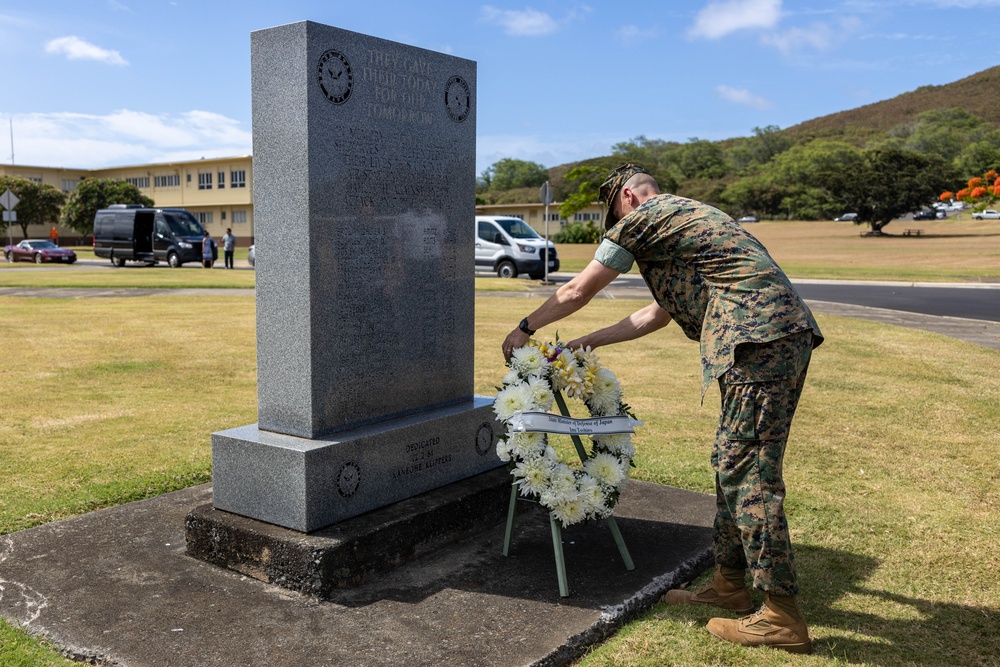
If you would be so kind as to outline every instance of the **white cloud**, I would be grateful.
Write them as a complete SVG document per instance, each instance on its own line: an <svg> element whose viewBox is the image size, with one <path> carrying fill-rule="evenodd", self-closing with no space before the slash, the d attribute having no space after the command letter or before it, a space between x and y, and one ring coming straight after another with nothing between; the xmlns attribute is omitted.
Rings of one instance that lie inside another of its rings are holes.
<svg viewBox="0 0 1000 667"><path fill-rule="evenodd" d="M811 47L817 50L825 50L831 45L831 34L828 24L815 24L809 28L791 28L782 32L777 32L764 35L761 38L762 43L776 48L784 54L787 55L804 47Z"/></svg>
<svg viewBox="0 0 1000 667"><path fill-rule="evenodd" d="M195 110L179 114L152 114L124 109L105 115L92 115L73 113L40 113L13 117L13 128L17 161L21 164L75 168L97 168L101 167L250 154L252 149L252 135L237 121L215 113Z"/></svg>
<svg viewBox="0 0 1000 667"><path fill-rule="evenodd" d="M775 27L781 17L781 0L728 0L721 2L711 2L699 12L689 33L693 37L702 37L710 39L717 39L736 31L746 29L767 29Z"/></svg>
<svg viewBox="0 0 1000 667"><path fill-rule="evenodd" d="M760 110L766 110L774 107L773 103L745 89L739 89L724 85L720 85L715 88L717 94L722 98L740 105L749 107Z"/></svg>
<svg viewBox="0 0 1000 667"><path fill-rule="evenodd" d="M45 44L46 52L64 56L71 60L94 60L114 65L124 66L129 64L117 51L104 49L75 36L67 36L51 40Z"/></svg>
<svg viewBox="0 0 1000 667"><path fill-rule="evenodd" d="M522 10L503 10L486 4L481 11L481 20L502 26L508 35L517 36L540 36L555 32L558 28L558 24L549 14L529 8Z"/></svg>
<svg viewBox="0 0 1000 667"><path fill-rule="evenodd" d="M634 25L625 25L615 31L615 35L618 40L627 44L632 44L657 37L657 32L653 29L644 29Z"/></svg>

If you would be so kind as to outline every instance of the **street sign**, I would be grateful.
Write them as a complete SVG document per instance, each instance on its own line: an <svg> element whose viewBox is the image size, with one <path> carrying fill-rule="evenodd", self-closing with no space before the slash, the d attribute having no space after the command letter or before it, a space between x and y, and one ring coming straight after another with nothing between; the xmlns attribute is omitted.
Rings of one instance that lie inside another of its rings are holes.
<svg viewBox="0 0 1000 667"><path fill-rule="evenodd" d="M541 203L545 205L549 205L552 201L552 193L551 188L547 180L541 187L540 192L540 197Z"/></svg>
<svg viewBox="0 0 1000 667"><path fill-rule="evenodd" d="M0 197L0 204L3 208L8 210L13 209L16 207L20 200L11 190L7 189Z"/></svg>
<svg viewBox="0 0 1000 667"><path fill-rule="evenodd" d="M3 222L17 222L17 215L16 211L3 210L2 214L2 218Z"/></svg>

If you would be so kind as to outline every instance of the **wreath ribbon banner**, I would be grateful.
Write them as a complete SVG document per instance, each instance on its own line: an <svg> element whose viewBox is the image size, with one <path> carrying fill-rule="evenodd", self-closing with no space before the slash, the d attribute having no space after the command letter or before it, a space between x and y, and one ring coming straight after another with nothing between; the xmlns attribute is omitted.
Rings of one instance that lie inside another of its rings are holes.
<svg viewBox="0 0 1000 667"><path fill-rule="evenodd" d="M597 435L634 433L634 427L644 423L624 415L614 415L583 419L561 416L545 412L526 412L516 411L508 422L510 430L515 432L543 433L569 435Z"/></svg>

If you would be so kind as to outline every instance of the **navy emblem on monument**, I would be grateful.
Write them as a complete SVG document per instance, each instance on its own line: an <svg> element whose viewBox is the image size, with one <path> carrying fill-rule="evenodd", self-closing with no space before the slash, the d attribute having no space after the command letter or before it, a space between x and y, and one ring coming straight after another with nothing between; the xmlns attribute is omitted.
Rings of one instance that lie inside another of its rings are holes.
<svg viewBox="0 0 1000 667"><path fill-rule="evenodd" d="M343 104L350 97L353 86L353 76L350 64L346 57L341 53L335 50L328 50L320 58L318 64L318 78L319 84L325 96L334 104Z"/></svg>
<svg viewBox="0 0 1000 667"><path fill-rule="evenodd" d="M489 453L493 447L494 433L492 425L488 422L485 422L478 427L475 444L476 450L480 455L485 455Z"/></svg>
<svg viewBox="0 0 1000 667"><path fill-rule="evenodd" d="M469 85L462 77L456 75L451 77L448 81L445 87L445 106L450 117L456 122L463 122L468 115L471 105L471 97Z"/></svg>
<svg viewBox="0 0 1000 667"><path fill-rule="evenodd" d="M337 488L339 493L344 497L352 497L358 488L360 483L361 470L357 463L353 461L347 461L341 467L337 476Z"/></svg>

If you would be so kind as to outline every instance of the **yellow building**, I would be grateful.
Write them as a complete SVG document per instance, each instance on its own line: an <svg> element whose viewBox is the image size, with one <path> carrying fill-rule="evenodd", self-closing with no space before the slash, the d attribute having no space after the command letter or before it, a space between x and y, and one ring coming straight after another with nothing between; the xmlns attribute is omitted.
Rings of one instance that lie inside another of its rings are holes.
<svg viewBox="0 0 1000 667"><path fill-rule="evenodd" d="M252 196L252 156L202 159L196 160L87 170L56 167L42 167L19 165L0 165L0 175L17 176L39 183L49 184L67 193L72 192L82 180L89 178L111 178L122 179L137 186L143 194L153 199L157 208L175 207L190 210L213 237L221 237L227 228L231 228L240 245L249 245L254 235ZM49 238L49 225L33 225L28 228L28 238ZM67 243L79 237L79 233L59 227L60 242ZM14 232L19 238L20 230L14 222Z"/></svg>
<svg viewBox="0 0 1000 667"><path fill-rule="evenodd" d="M540 203L523 203L519 204L509 204L477 205L475 210L477 215L486 215L505 216L519 218L531 226L541 235L546 235L546 227L545 206ZM599 229L603 228L604 208L600 203L595 202L573 215L572 219L562 219L559 213L559 202L554 202L549 205L548 224L548 235L552 236L572 221L582 223L593 222Z"/></svg>
<svg viewBox="0 0 1000 667"><path fill-rule="evenodd" d="M220 238L229 227L242 247L248 245L254 237L252 182L252 156L243 156L92 169L80 169L0 164L0 175L17 176L39 183L46 183L69 194L86 178L113 178L126 180L155 202L155 206L183 208L191 211L213 237ZM539 203L476 205L476 215L503 215L522 219L542 235L546 234L545 206ZM559 201L549 205L548 234L552 236L570 222L593 222L601 229L604 216L603 207L596 202L575 214L571 220L562 219L559 214ZM79 233L59 227L60 242L67 245L80 242ZM48 238L50 226L34 225L28 228L28 238ZM13 235L20 239L20 229L14 222Z"/></svg>

